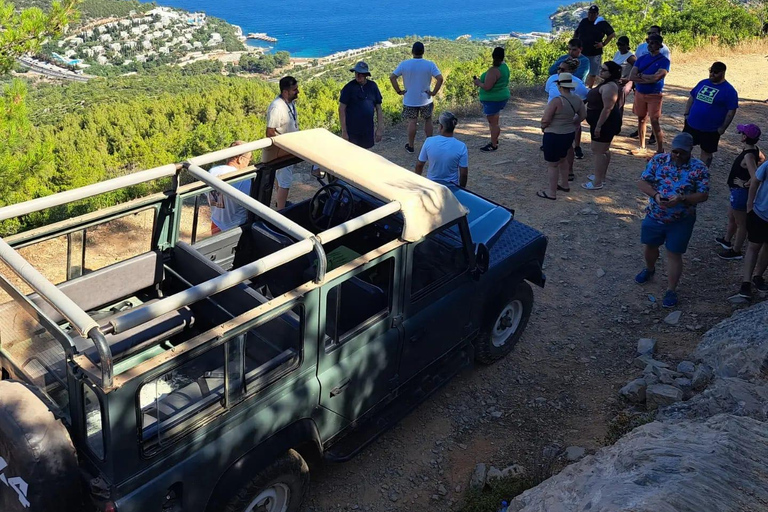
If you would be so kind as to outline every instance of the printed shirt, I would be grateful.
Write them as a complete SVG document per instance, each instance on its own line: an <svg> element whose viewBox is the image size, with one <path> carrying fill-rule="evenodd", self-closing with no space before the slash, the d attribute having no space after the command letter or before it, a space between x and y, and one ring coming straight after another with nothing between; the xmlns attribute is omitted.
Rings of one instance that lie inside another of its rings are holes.
<svg viewBox="0 0 768 512"><path fill-rule="evenodd" d="M429 166L427 174L427 178L433 181L459 185L459 167L468 167L468 152L466 144L452 137L446 137L441 135L437 135L426 139L423 145L418 158L420 162L429 162Z"/></svg>
<svg viewBox="0 0 768 512"><path fill-rule="evenodd" d="M670 66L670 61L660 53L656 55L647 54L637 58L634 65L638 70L638 72L644 75L654 75L658 70L663 69L669 72ZM645 94L661 93L664 85L664 78L655 83L647 84L635 83L636 91Z"/></svg>
<svg viewBox="0 0 768 512"><path fill-rule="evenodd" d="M701 81L691 90L690 94L693 100L687 121L692 128L705 132L716 132L724 122L728 111L738 109L738 94L731 84L726 81L714 85L708 78Z"/></svg>
<svg viewBox="0 0 768 512"><path fill-rule="evenodd" d="M754 199L753 210L756 214L759 217L766 222L768 222L768 162L766 162L757 168L756 175L757 180L760 182Z"/></svg>
<svg viewBox="0 0 768 512"><path fill-rule="evenodd" d="M579 68L572 74L583 82L587 78L590 68L590 63L589 58L583 55L579 55ZM558 69L560 64L571 56L567 54L558 58L555 62L549 69L549 75L556 75L559 73Z"/></svg>
<svg viewBox="0 0 768 512"><path fill-rule="evenodd" d="M212 189L208 194L208 201L211 208L211 220L221 231L225 231L241 225L245 223L247 218L247 210L228 196ZM237 171L237 169L228 165L221 165L211 168L209 172L213 176L217 176ZM233 183L228 183L245 194L250 194L251 179L247 179Z"/></svg>
<svg viewBox="0 0 768 512"><path fill-rule="evenodd" d="M342 89L340 95L340 103L346 105L346 122L347 132L352 136L356 138L364 138L373 137L374 125L373 119L375 110L375 106L382 103L382 96L376 83L367 79L364 85L360 85L356 80L351 80Z"/></svg>
<svg viewBox="0 0 768 512"><path fill-rule="evenodd" d="M416 107L425 106L433 102L432 97L424 92L431 89L431 79L441 74L438 68L434 62L421 58L414 58L401 62L392 73L398 77L402 76L405 93L403 97L403 106Z"/></svg>
<svg viewBox="0 0 768 512"><path fill-rule="evenodd" d="M655 190L663 197L670 197L676 195L689 195L695 193L709 193L709 170L702 161L692 157L687 164L679 167L673 162L669 154L660 154L653 157L642 174L641 179L650 183ZM680 203L672 207L661 207L652 196L649 201L646 211L647 217L663 223L669 223L678 221L695 214L696 210L695 205L687 205Z"/></svg>

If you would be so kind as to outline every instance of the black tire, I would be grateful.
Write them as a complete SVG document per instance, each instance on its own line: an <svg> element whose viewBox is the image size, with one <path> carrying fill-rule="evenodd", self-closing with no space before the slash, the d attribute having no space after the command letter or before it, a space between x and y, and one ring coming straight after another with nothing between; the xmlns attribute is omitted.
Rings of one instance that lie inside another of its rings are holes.
<svg viewBox="0 0 768 512"><path fill-rule="evenodd" d="M41 512L45 511L78 512L83 511L82 492L76 453L68 432L33 390L25 384L11 380L2 380L0 384L0 460L0 512Z"/></svg>
<svg viewBox="0 0 768 512"><path fill-rule="evenodd" d="M519 340L526 327L531 314L534 299L532 290L529 284L523 281L516 285L513 293L507 292L499 296L487 306L489 314L475 343L476 352L475 357L476 361L485 364L490 364L510 353ZM506 326L501 323L510 321L512 325Z"/></svg>
<svg viewBox="0 0 768 512"><path fill-rule="evenodd" d="M290 450L246 483L228 503L224 511L229 512L241 512L261 510L258 505L267 505L266 512L298 512L306 494L309 488L309 469L307 464L301 456L294 450ZM288 508L282 508L277 501L273 501L271 509L268 501L270 492L275 494L277 500L287 490L288 496L283 501ZM255 502L261 495L265 501Z"/></svg>

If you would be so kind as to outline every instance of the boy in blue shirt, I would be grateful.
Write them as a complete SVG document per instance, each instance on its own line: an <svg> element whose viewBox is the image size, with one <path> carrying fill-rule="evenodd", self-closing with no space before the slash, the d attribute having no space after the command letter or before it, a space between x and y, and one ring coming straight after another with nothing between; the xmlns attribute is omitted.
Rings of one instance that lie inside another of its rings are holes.
<svg viewBox="0 0 768 512"><path fill-rule="evenodd" d="M709 78L701 81L692 89L685 107L685 122L684 131L690 133L694 139L694 145L700 145L700 158L707 166L711 165L713 154L717 151L720 137L727 129L734 117L738 106L738 93L730 83L725 80L726 66L723 62L714 62L709 70Z"/></svg>

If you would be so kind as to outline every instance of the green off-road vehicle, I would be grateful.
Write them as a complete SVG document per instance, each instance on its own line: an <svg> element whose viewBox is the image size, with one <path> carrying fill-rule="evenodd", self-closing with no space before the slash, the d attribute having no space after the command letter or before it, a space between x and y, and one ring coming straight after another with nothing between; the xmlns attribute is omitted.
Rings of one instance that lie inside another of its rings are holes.
<svg viewBox="0 0 768 512"><path fill-rule="evenodd" d="M542 286L546 237L513 219L512 211L461 188L434 183L323 130L310 130L252 142L174 164L1 208L0 221L59 209L84 214L0 240L0 494L1 512L159 511L192 512L297 511L309 485L309 462L348 460L473 360L488 364L508 353L519 339L531 314L533 295L529 282ZM312 163L323 186L311 198L276 212L269 207L276 170L303 161ZM221 193L250 212L242 225L212 235L208 197ZM283 157L217 178L200 167L272 145ZM93 212L82 209L83 199L135 187L149 187L166 190ZM250 180L250 195L230 184Z"/></svg>

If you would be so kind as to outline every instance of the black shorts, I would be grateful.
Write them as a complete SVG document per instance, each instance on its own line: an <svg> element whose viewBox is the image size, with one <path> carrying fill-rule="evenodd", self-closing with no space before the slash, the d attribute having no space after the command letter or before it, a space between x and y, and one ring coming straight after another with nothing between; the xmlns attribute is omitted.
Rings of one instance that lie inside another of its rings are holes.
<svg viewBox="0 0 768 512"><path fill-rule="evenodd" d="M557 162L567 156L569 149L570 149L575 138L575 132L564 134L544 133L543 138L543 147L544 157L547 162Z"/></svg>
<svg viewBox="0 0 768 512"><path fill-rule="evenodd" d="M707 132L698 130L690 126L686 120L685 122L683 131L692 135L694 146L699 145L704 152L712 154L718 151L718 146L720 138L720 134L716 131L712 132Z"/></svg>
<svg viewBox="0 0 768 512"><path fill-rule="evenodd" d="M615 136L620 133L622 125L622 119L620 115L612 111L608 118L601 128L600 137L595 137L595 127L599 119L601 111L588 111L586 119L590 127L591 140L595 142L607 143L610 144Z"/></svg>
<svg viewBox="0 0 768 512"><path fill-rule="evenodd" d="M746 224L748 240L752 243L761 244L768 243L768 221L764 220L757 215L754 210L747 213Z"/></svg>

